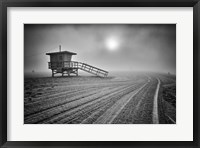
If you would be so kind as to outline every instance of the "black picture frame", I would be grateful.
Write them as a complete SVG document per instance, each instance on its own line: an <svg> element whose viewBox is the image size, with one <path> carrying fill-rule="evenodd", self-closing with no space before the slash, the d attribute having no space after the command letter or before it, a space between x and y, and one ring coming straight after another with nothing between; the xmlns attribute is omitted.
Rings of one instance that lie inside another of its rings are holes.
<svg viewBox="0 0 200 148"><path fill-rule="evenodd" d="M0 5L1 14L0 17L0 26L1 31L0 42L1 49L0 52L0 145L2 148L17 147L15 148L28 147L38 147L36 148L43 147L142 147L164 147L168 148L180 147L189 148L196 147L200 147L200 123L200 114L199 87L199 78L200 70L199 66L200 58L199 54L200 46L200 4L199 0L94 0L32 0L1 0ZM193 134L194 140L192 141L134 141L122 142L124 141L87 141L83 142L79 141L64 141L60 142L52 141L7 141L7 59L7 7L193 7L193 128Z"/></svg>

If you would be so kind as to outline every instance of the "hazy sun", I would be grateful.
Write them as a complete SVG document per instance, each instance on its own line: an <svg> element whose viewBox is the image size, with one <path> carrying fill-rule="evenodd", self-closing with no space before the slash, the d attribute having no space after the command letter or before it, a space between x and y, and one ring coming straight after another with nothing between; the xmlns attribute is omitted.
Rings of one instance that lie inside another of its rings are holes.
<svg viewBox="0 0 200 148"><path fill-rule="evenodd" d="M119 45L118 41L114 38L108 38L106 41L106 45L109 50L113 51L117 49Z"/></svg>

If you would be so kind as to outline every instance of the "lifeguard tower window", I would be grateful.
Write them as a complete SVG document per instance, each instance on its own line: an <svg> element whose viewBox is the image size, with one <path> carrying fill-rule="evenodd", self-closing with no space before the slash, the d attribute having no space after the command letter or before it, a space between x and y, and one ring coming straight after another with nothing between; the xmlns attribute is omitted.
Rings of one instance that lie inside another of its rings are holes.
<svg viewBox="0 0 200 148"><path fill-rule="evenodd" d="M59 58L60 61L62 61L62 55L60 55Z"/></svg>

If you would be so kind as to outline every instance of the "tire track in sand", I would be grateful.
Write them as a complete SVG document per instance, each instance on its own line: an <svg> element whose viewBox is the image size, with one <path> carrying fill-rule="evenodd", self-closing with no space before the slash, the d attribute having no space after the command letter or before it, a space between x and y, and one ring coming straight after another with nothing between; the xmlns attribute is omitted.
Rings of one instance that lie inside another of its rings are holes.
<svg viewBox="0 0 200 148"><path fill-rule="evenodd" d="M62 123L66 123L70 122L76 118L79 119L81 114L81 116L84 116L84 114L88 114L90 111L91 110L96 107L101 107L101 105L100 104L105 101L107 102L109 100L116 96L121 92L122 92L127 89L130 89L134 86L130 85L127 85L129 86L124 86L119 88L118 91L113 91L113 93L110 93L104 96L100 97L97 99L84 105L82 105L78 107L66 112L63 114L60 115L64 117L61 117L58 122L58 119L56 122ZM53 123L55 121L55 117L54 119Z"/></svg>
<svg viewBox="0 0 200 148"><path fill-rule="evenodd" d="M125 89L133 86L129 85L127 86L119 86L110 90L105 90L106 88L100 91L100 90L97 91L99 92L88 96L69 103L67 103L54 107L51 108L34 114L26 117L24 121L26 122L24 123L36 123L45 119L49 118L53 116L61 113L65 111L70 110L74 108L79 107L83 105L94 101L109 94L110 95L111 95L118 92L118 90Z"/></svg>
<svg viewBox="0 0 200 148"><path fill-rule="evenodd" d="M152 120L153 124L159 124L158 108L158 95L160 86L160 82L161 83L159 78L157 78L158 83L157 86L154 97L153 106L153 113Z"/></svg>
<svg viewBox="0 0 200 148"><path fill-rule="evenodd" d="M110 108L102 115L93 123L95 124L111 124L112 122L118 115L122 110L134 96L138 94L148 83L149 81L143 85L139 88L132 92L126 95L119 100Z"/></svg>

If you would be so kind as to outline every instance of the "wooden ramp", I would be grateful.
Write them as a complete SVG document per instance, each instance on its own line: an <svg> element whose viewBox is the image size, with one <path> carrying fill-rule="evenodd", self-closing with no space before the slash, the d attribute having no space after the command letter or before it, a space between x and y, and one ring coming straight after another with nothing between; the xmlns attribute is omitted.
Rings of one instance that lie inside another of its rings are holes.
<svg viewBox="0 0 200 148"><path fill-rule="evenodd" d="M107 77L108 73L107 71L103 70L93 66L83 63L79 62L79 67L78 68L89 73L99 76Z"/></svg>
<svg viewBox="0 0 200 148"><path fill-rule="evenodd" d="M52 71L56 71L56 73L59 73L58 68L58 66L61 71L60 73L63 73L65 71L69 71L69 70L71 71L79 69L92 74L98 76L102 77L106 77L108 76L108 72L99 68L95 67L85 63L74 61L65 61L61 62L49 62L49 69L52 69Z"/></svg>

